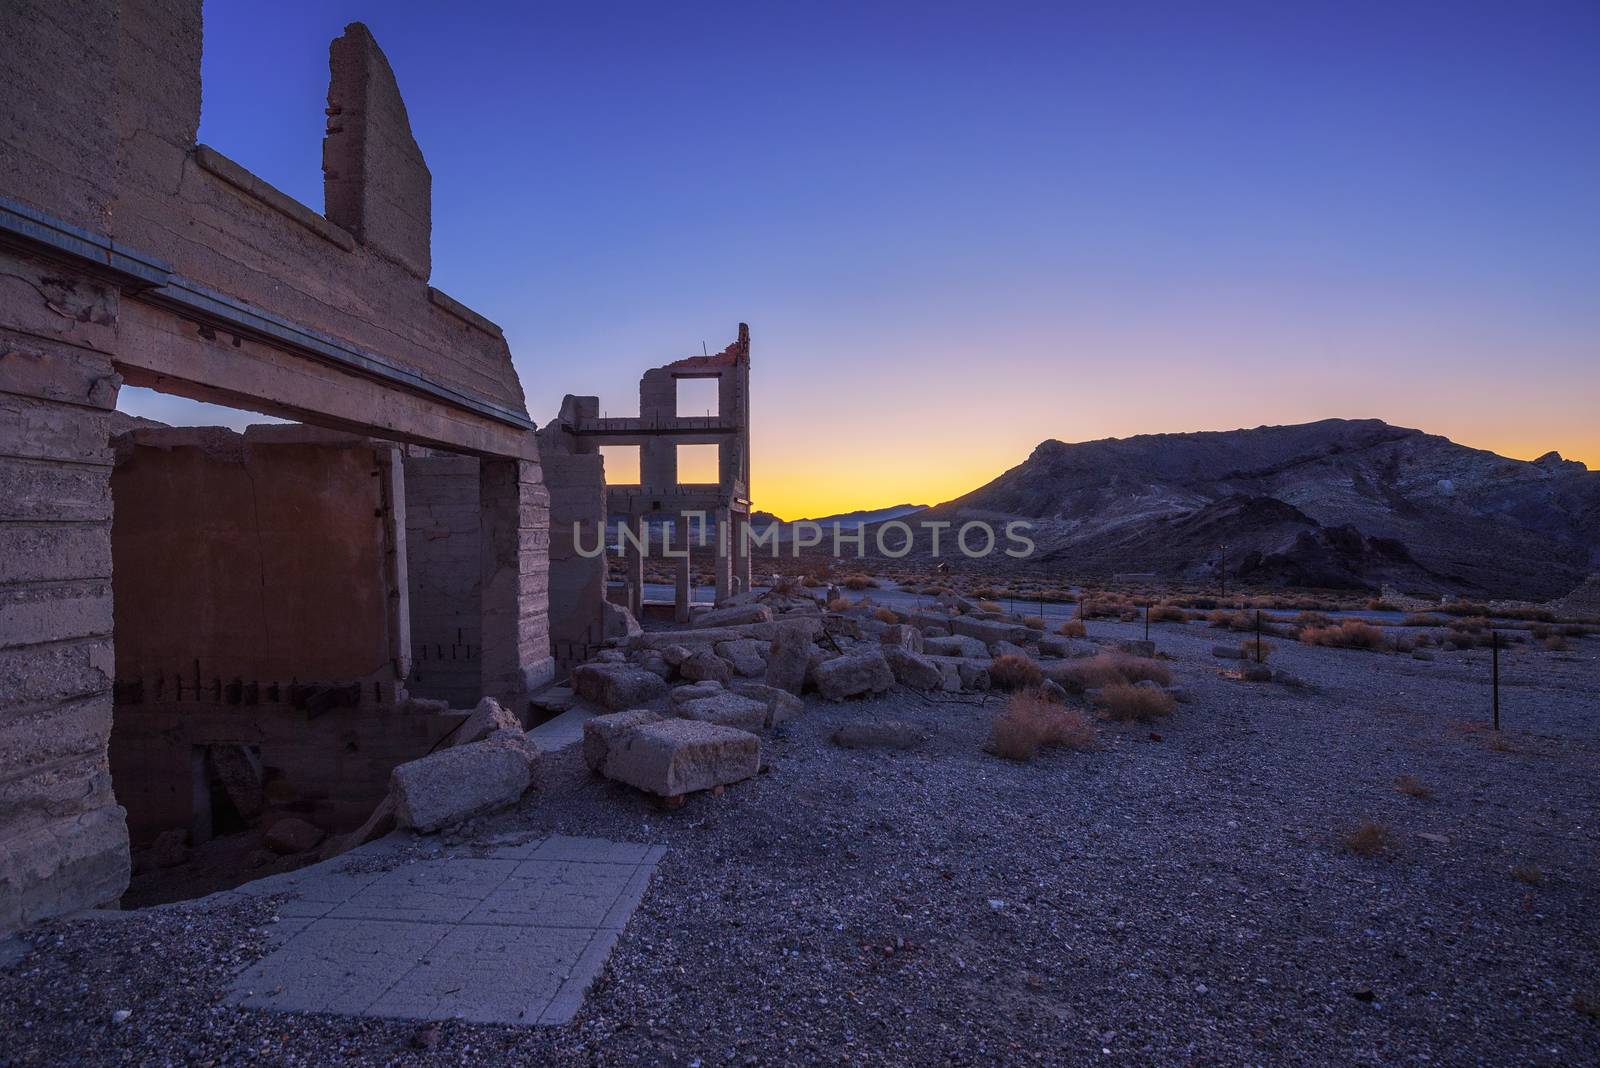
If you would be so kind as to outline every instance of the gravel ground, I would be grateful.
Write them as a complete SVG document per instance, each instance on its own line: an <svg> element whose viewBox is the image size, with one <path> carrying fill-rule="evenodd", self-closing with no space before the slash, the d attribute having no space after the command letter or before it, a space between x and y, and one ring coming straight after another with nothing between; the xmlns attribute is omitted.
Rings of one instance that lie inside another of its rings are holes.
<svg viewBox="0 0 1600 1068"><path fill-rule="evenodd" d="M1161 625L1155 634L1194 700L1156 728L1105 728L1098 752L1047 754L1031 765L1008 764L980 750L997 704L908 696L811 708L769 745L764 775L670 813L586 773L575 749L548 762L545 794L453 837L463 854L477 838L531 830L668 843L657 877L575 1023L556 1030L445 1025L432 1032L401 1022L245 1011L219 1002L232 974L264 951L272 904L148 911L123 919L52 922L28 931L20 961L0 953L0 1064L796 1064L1579 1064L1600 1062L1599 727L1600 643L1589 639L1569 653L1517 650L1506 657L1502 742L1479 728L1488 711L1487 652L1440 653L1437 661L1279 643L1272 659L1312 685L1302 690L1232 680L1208 649L1226 638L1204 627ZM918 751L840 751L825 740L837 724L880 717L913 720L933 735ZM1340 833L1368 819L1385 825L1396 843L1386 856L1360 856L1343 848ZM1417 799L1393 788L1407 774L1435 792ZM1091 633L1134 636L1134 627L1091 623Z"/></svg>

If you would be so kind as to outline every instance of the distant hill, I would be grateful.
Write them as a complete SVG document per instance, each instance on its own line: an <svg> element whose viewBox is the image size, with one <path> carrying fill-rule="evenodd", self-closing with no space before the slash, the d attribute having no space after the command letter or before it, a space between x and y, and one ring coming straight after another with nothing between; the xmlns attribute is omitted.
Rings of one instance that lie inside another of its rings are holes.
<svg viewBox="0 0 1600 1068"><path fill-rule="evenodd" d="M797 522L812 522L818 524L826 535L836 528L844 530L855 530L865 524L880 523L907 517L928 510L928 505L902 504L884 508L841 513L812 519L787 521L779 519L770 513L758 512L752 513L751 520L752 525L763 529L774 521L790 526ZM787 537L786 530L779 537Z"/></svg>
<svg viewBox="0 0 1600 1068"><path fill-rule="evenodd" d="M1533 461L1516 460L1380 420L1336 420L1231 431L1149 435L1072 444L1047 439L1024 462L970 493L930 509L917 518L950 520L1027 518L1035 523L1036 562L1072 575L1152 571L1170 580L1204 581L1214 577L1225 544L1228 576L1259 584L1374 589L1386 581L1412 592L1550 599L1574 589L1600 562L1600 474L1551 452Z"/></svg>

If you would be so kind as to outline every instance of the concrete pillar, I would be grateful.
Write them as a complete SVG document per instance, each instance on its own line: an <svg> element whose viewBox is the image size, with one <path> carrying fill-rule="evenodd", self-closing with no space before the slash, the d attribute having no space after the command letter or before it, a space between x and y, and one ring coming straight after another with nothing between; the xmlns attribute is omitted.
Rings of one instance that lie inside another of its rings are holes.
<svg viewBox="0 0 1600 1068"><path fill-rule="evenodd" d="M751 572L752 564L747 536L749 523L748 513L739 513L736 518L736 529L737 535L735 540L736 554L734 558L734 567L735 583L740 593L748 592L751 588Z"/></svg>
<svg viewBox="0 0 1600 1068"><path fill-rule="evenodd" d="M691 591L691 522L688 517L679 516L672 525L672 542L674 551L683 551L685 556L674 560L675 587L674 592L674 617L677 622L684 623L690 621Z"/></svg>
<svg viewBox="0 0 1600 1068"><path fill-rule="evenodd" d="M644 555L623 537L625 556L625 569L624 573L627 592L627 605L637 620L642 618L642 606L644 598ZM644 516L623 519L639 538L638 544L644 545L648 530Z"/></svg>
<svg viewBox="0 0 1600 1068"><path fill-rule="evenodd" d="M714 558L715 596L718 603L732 595L732 580L733 576L731 546L732 537L729 508L718 508L714 514L715 532Z"/></svg>
<svg viewBox="0 0 1600 1068"><path fill-rule="evenodd" d="M0 249L0 273L23 280L0 314L0 357L0 532L0 865L0 936L38 919L115 901L127 887L130 868L125 813L113 795L107 752L112 720L113 646L109 418L121 384L108 359L86 346L111 350L115 342L103 320L117 309L116 293L88 279L62 284L59 269L39 261L14 260ZM52 285L76 299L98 297L106 303L92 315L44 305ZM44 339L60 335L86 347Z"/></svg>
<svg viewBox="0 0 1600 1068"><path fill-rule="evenodd" d="M552 679L555 665L550 651L548 627L548 499L537 462L507 459L483 459L479 466L481 531L481 672L483 692L520 716L526 714L528 697Z"/></svg>

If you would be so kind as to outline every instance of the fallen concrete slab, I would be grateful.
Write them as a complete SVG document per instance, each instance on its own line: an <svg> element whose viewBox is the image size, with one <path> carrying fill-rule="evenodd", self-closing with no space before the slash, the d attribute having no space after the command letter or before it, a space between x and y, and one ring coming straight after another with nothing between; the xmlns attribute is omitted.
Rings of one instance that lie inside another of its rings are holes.
<svg viewBox="0 0 1600 1068"><path fill-rule="evenodd" d="M671 798L740 781L758 773L760 761L760 740L756 735L740 729L687 719L673 719L641 726L627 733L612 747L606 759L605 773L608 777L662 797Z"/></svg>
<svg viewBox="0 0 1600 1068"><path fill-rule="evenodd" d="M396 767L392 773L390 791L395 800L395 817L400 826L428 833L516 802L534 781L533 770L540 754L536 745L516 731L501 731L487 739L462 746L448 748Z"/></svg>
<svg viewBox="0 0 1600 1068"><path fill-rule="evenodd" d="M663 695L667 688L666 684L656 673L628 664L606 663L582 664L572 670L571 679L574 690L579 697L609 710L618 711L643 705Z"/></svg>

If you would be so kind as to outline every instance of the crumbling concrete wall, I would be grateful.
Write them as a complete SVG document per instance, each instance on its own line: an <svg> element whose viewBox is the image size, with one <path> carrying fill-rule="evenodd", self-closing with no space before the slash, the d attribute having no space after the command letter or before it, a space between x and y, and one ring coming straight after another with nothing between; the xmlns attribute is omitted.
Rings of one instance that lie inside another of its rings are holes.
<svg viewBox="0 0 1600 1068"><path fill-rule="evenodd" d="M354 23L331 45L327 133L322 147L327 219L347 230L367 247L394 261L424 281L431 274L431 176L410 130L408 115L389 64L366 27Z"/></svg>
<svg viewBox="0 0 1600 1068"><path fill-rule="evenodd" d="M407 454L404 461L407 524L406 535L411 624L412 669L407 688L416 696L446 701L454 708L473 708L482 695L481 668L481 536L478 459L465 456Z"/></svg>
<svg viewBox="0 0 1600 1068"><path fill-rule="evenodd" d="M122 381L317 424L480 457L483 687L514 707L551 674L546 615L547 504L521 387L500 328L427 284L429 188L389 66L365 30L353 25L331 52L328 200L341 224L292 200L221 154L195 143L200 103L201 7L199 0L13 0L0 37L0 397L10 407L0 465L6 499L0 503L0 932L32 919L113 899L127 882L127 844L122 810L112 796L106 760L112 683L108 414Z"/></svg>
<svg viewBox="0 0 1600 1068"><path fill-rule="evenodd" d="M121 6L118 60L118 173L109 236L169 263L178 273L231 296L377 352L443 385L522 411L525 399L500 328L428 287L428 238L417 233L431 218L430 187L405 114L390 66L365 28L354 23L331 48L330 111L355 106L358 115L330 114L325 195L329 216L316 215L211 148L196 147L200 100L201 15L198 0L146 0Z"/></svg>

